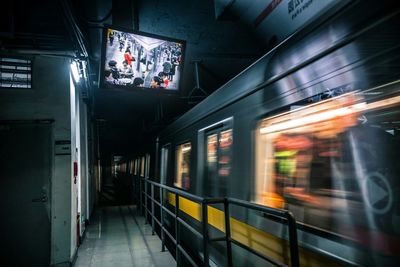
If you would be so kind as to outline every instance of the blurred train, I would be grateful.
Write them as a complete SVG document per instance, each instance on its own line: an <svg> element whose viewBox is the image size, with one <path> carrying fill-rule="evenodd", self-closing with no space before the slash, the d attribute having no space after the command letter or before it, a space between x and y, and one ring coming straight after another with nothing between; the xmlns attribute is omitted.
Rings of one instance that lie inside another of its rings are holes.
<svg viewBox="0 0 400 267"><path fill-rule="evenodd" d="M353 1L342 9L328 14L318 21L306 27L264 56L164 130L157 139L156 155L152 151L147 158L136 158L131 162L133 173L144 177L145 162L151 160L150 179L200 196L213 197L231 197L291 211L297 220L301 266L398 266L400 262L400 53L400 8L396 1ZM232 227L232 237L257 251L287 264L287 235L281 222L263 213L238 208L231 210L231 218L241 222ZM267 266L268 263L234 246L234 266ZM183 244L194 258L202 259L200 241L192 234L186 232L181 234ZM212 243L209 259L217 266L226 266L224 244ZM198 207L189 201L181 208L187 216L187 221L195 227L199 227L199 219L192 210ZM173 231L173 218L166 216L165 221ZM220 231L210 218L214 233ZM172 209L174 203L166 199Z"/></svg>

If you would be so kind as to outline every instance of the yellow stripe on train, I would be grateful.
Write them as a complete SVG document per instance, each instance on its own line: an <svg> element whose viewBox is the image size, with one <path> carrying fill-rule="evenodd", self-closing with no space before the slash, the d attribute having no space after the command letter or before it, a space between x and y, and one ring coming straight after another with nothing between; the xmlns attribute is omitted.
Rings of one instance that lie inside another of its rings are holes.
<svg viewBox="0 0 400 267"><path fill-rule="evenodd" d="M275 260L289 264L290 260L288 242L285 240L258 229L252 226L230 217L231 233L231 238L253 249L262 254ZM333 262L322 256L301 248L299 248L300 265L303 266L317 267L322 266L341 266L338 264ZM196 220L201 221L201 206L200 204L183 197L179 197L179 209ZM225 225L224 212L208 205L208 224L225 233ZM176 201L175 194L169 192L167 196L169 204L175 206Z"/></svg>

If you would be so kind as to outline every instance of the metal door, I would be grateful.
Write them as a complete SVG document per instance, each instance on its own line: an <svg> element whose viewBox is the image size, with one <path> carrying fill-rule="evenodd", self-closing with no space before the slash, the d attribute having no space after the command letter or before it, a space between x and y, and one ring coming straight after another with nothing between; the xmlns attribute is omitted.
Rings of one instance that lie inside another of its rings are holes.
<svg viewBox="0 0 400 267"><path fill-rule="evenodd" d="M52 125L48 120L38 122L0 122L0 205L1 209L0 230L1 241L0 260L0 265L7 266L49 266L50 262L50 204L49 199L50 179L52 167Z"/></svg>

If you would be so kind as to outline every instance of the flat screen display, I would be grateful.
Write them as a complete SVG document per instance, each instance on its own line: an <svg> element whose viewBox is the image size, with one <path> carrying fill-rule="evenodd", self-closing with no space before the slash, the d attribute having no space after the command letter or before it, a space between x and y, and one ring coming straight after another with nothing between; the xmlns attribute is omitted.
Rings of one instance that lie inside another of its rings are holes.
<svg viewBox="0 0 400 267"><path fill-rule="evenodd" d="M182 75L185 44L184 41L167 38L140 32L130 32L119 30L112 28L106 28L104 34L103 55L101 81L103 87L113 89L122 89L120 88L132 89L139 88L152 91L174 92L178 92Z"/></svg>

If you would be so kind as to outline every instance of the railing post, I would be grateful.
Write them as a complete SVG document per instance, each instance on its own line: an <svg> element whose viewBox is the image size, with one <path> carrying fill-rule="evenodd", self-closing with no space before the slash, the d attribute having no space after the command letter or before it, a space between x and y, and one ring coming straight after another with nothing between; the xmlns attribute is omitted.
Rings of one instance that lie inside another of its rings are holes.
<svg viewBox="0 0 400 267"><path fill-rule="evenodd" d="M144 215L143 210L144 203L143 200L143 190L144 186L143 185L142 180L139 176L139 186L140 202L140 211L141 215Z"/></svg>
<svg viewBox="0 0 400 267"><path fill-rule="evenodd" d="M142 183L139 176L138 178L137 176L138 182L138 196L140 208L140 214L142 217L143 213L143 208L142 193Z"/></svg>
<svg viewBox="0 0 400 267"><path fill-rule="evenodd" d="M289 232L289 237L290 253L290 257L291 267L298 267L299 265L298 245L297 235L297 231L296 222L291 212L287 212L287 216Z"/></svg>
<svg viewBox="0 0 400 267"><path fill-rule="evenodd" d="M147 204L148 200L147 195L147 182L148 181L144 180L144 197L145 211L144 209L145 213L145 224L149 223L148 222L148 209Z"/></svg>
<svg viewBox="0 0 400 267"><path fill-rule="evenodd" d="M225 219L225 234L227 250L227 257L228 265L229 267L233 266L232 259L232 247L230 239L231 237L230 219L230 215L229 202L227 198L225 198L224 201Z"/></svg>
<svg viewBox="0 0 400 267"><path fill-rule="evenodd" d="M134 193L136 206L140 209L139 205L138 196L139 196L138 193L138 186L139 186L137 182L137 178L136 176L132 176L134 177Z"/></svg>
<svg viewBox="0 0 400 267"><path fill-rule="evenodd" d="M204 262L203 266L206 267L210 266L209 265L208 243L209 239L208 232L208 206L206 202L206 201L203 200L202 203L202 219L203 239L203 252Z"/></svg>
<svg viewBox="0 0 400 267"><path fill-rule="evenodd" d="M179 222L178 223L179 211L179 196L176 192L175 194L175 231L176 249L176 256L177 266L180 267L181 264L179 247L180 245Z"/></svg>
<svg viewBox="0 0 400 267"><path fill-rule="evenodd" d="M140 210L140 214L143 215L143 209L142 194L142 185L140 177L136 179L138 179L138 187L139 185L138 192L139 204Z"/></svg>
<svg viewBox="0 0 400 267"><path fill-rule="evenodd" d="M154 186L152 182L151 185L151 214L152 222L151 220L152 228L152 235L154 235L155 234L154 229L154 215L155 217L154 208L154 200L155 202L154 195Z"/></svg>
<svg viewBox="0 0 400 267"><path fill-rule="evenodd" d="M160 193L160 213L161 231L162 248L161 251L164 252L165 250L165 245L164 228L164 224L163 207L163 188L161 187L159 187Z"/></svg>
<svg viewBox="0 0 400 267"><path fill-rule="evenodd" d="M146 217L145 216L145 194L144 196L145 191L144 193L145 188L144 181L140 178L139 178L142 184L141 187L142 185L141 192L142 208L142 216Z"/></svg>

